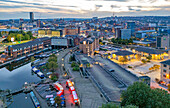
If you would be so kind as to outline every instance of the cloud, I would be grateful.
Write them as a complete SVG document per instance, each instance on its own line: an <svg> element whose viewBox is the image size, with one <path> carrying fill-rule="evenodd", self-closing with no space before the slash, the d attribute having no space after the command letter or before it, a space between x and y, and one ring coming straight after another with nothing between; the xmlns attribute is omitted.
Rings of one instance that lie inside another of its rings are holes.
<svg viewBox="0 0 170 108"><path fill-rule="evenodd" d="M126 2L130 0L85 0L88 1L113 1L122 2Z"/></svg>
<svg viewBox="0 0 170 108"><path fill-rule="evenodd" d="M0 17L0 19L5 17L4 16L4 15L8 15L6 17L13 18L17 17L16 18L20 17L27 18L28 16L28 12L32 11L35 12L40 13L44 13L44 17L46 15L50 17L54 16L55 18L56 14L59 17L85 17L100 16L104 16L108 15L108 16L112 15L113 11L114 13L118 13L121 15L125 14L126 16L128 12L130 16L131 15L134 15L139 13L144 15L149 13L149 11L156 12L151 14L160 15L170 15L169 10L170 12L170 0L0 0L0 16L4 17ZM19 15L16 15L12 14L13 16L9 16L11 15L11 13L15 13ZM162 13L157 13L160 12Z"/></svg>
<svg viewBox="0 0 170 108"><path fill-rule="evenodd" d="M102 7L104 6L102 5L95 5L95 11L96 11Z"/></svg>

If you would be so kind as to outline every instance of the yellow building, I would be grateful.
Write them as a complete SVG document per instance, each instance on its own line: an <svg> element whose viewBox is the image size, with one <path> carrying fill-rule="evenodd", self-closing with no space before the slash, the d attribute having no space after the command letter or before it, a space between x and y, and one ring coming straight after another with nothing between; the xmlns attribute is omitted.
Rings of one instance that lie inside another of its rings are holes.
<svg viewBox="0 0 170 108"><path fill-rule="evenodd" d="M60 37L61 35L59 30L52 30L52 36Z"/></svg>
<svg viewBox="0 0 170 108"><path fill-rule="evenodd" d="M62 31L61 30L57 30L45 29L42 29L38 30L38 36L41 37L48 37L46 36L51 37L57 36L55 37L61 37L62 33Z"/></svg>
<svg viewBox="0 0 170 108"><path fill-rule="evenodd" d="M109 58L115 59L121 62L122 61L125 59L128 61L132 60L130 59L135 59L136 58L134 53L133 53L129 51L123 50L124 51L120 51L112 53L111 57Z"/></svg>
<svg viewBox="0 0 170 108"><path fill-rule="evenodd" d="M166 54L166 53L160 50L150 48L144 47L137 47L139 48L135 48L133 51L132 49L133 53L138 53L136 54L142 56L140 57L145 57L145 58L149 56L151 56L152 60L161 60L165 58Z"/></svg>
<svg viewBox="0 0 170 108"><path fill-rule="evenodd" d="M44 37L46 33L45 30L38 30L38 36L40 37Z"/></svg>

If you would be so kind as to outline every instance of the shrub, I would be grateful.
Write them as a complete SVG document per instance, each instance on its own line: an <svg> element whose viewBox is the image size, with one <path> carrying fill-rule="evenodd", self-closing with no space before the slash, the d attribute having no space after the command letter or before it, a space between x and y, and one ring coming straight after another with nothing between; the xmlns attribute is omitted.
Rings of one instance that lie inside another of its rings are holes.
<svg viewBox="0 0 170 108"><path fill-rule="evenodd" d="M77 64L74 62L73 62L71 63L71 67L73 67Z"/></svg>
<svg viewBox="0 0 170 108"><path fill-rule="evenodd" d="M79 67L73 67L73 71L79 71Z"/></svg>
<svg viewBox="0 0 170 108"><path fill-rule="evenodd" d="M128 68L132 68L132 66L128 66Z"/></svg>

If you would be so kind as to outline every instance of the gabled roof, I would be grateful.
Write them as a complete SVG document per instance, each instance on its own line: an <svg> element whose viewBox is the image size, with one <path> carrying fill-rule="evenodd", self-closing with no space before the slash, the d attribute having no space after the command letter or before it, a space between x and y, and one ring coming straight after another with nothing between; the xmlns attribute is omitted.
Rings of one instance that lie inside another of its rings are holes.
<svg viewBox="0 0 170 108"><path fill-rule="evenodd" d="M17 49L26 47L38 44L41 44L43 42L39 41L30 41L25 43L9 46L13 48L13 49Z"/></svg>
<svg viewBox="0 0 170 108"><path fill-rule="evenodd" d="M134 49L137 51L142 52L143 52L151 54L161 54L165 52L155 49L154 49L143 47L139 47Z"/></svg>
<svg viewBox="0 0 170 108"><path fill-rule="evenodd" d="M160 63L168 65L170 65L170 59L162 62L160 62Z"/></svg>
<svg viewBox="0 0 170 108"><path fill-rule="evenodd" d="M123 50L124 51L120 51L112 53L113 54L115 54L119 56L125 56L135 54L129 51Z"/></svg>
<svg viewBox="0 0 170 108"><path fill-rule="evenodd" d="M39 38L32 40L35 41L40 41L49 40L51 38L47 37L42 37L44 38Z"/></svg>

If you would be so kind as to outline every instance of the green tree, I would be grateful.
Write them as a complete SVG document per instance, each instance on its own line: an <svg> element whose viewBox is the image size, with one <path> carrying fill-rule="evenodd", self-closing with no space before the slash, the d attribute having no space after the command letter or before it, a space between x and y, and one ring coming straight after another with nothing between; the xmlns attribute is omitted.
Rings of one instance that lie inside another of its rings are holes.
<svg viewBox="0 0 170 108"><path fill-rule="evenodd" d="M145 64L147 61L144 59L142 59L141 62Z"/></svg>
<svg viewBox="0 0 170 108"><path fill-rule="evenodd" d="M139 108L137 106L133 105L129 105L121 107L122 106L111 103L108 103L106 104L102 104L102 107L98 107L101 108Z"/></svg>
<svg viewBox="0 0 170 108"><path fill-rule="evenodd" d="M73 71L79 71L79 67L73 67Z"/></svg>
<svg viewBox="0 0 170 108"><path fill-rule="evenodd" d="M74 62L73 62L71 63L71 67L73 67L77 64Z"/></svg>
<svg viewBox="0 0 170 108"><path fill-rule="evenodd" d="M9 43L11 40L11 36L8 36L7 39Z"/></svg>
<svg viewBox="0 0 170 108"><path fill-rule="evenodd" d="M170 101L169 103L170 95L170 94L167 93L167 91L163 90L156 88L158 89L152 89L147 85L142 82L135 82L134 84L129 86L126 91L123 91L121 95L122 103L121 101L121 106L134 105L139 106L139 108L160 108L164 107L165 108L169 108L170 106Z"/></svg>
<svg viewBox="0 0 170 108"><path fill-rule="evenodd" d="M50 61L47 66L47 68L51 70L52 72L56 71L54 70L57 69L58 65L55 61Z"/></svg>
<svg viewBox="0 0 170 108"><path fill-rule="evenodd" d="M25 36L25 40L30 40L30 36L27 34L25 34L24 38Z"/></svg>
<svg viewBox="0 0 170 108"><path fill-rule="evenodd" d="M133 39L131 37L128 41L128 43L134 44L133 43Z"/></svg>
<svg viewBox="0 0 170 108"><path fill-rule="evenodd" d="M120 108L120 106L112 103L108 103L106 104L102 104L102 107L98 107L101 108Z"/></svg>
<svg viewBox="0 0 170 108"><path fill-rule="evenodd" d="M24 40L24 36L21 34L17 34L16 39L17 40L19 41L22 40L20 41Z"/></svg>
<svg viewBox="0 0 170 108"><path fill-rule="evenodd" d="M48 62L55 61L53 62L57 62L57 58L55 57L49 57Z"/></svg>
<svg viewBox="0 0 170 108"><path fill-rule="evenodd" d="M30 37L31 40L33 37L33 35L31 31L29 31L25 34L28 34Z"/></svg>

